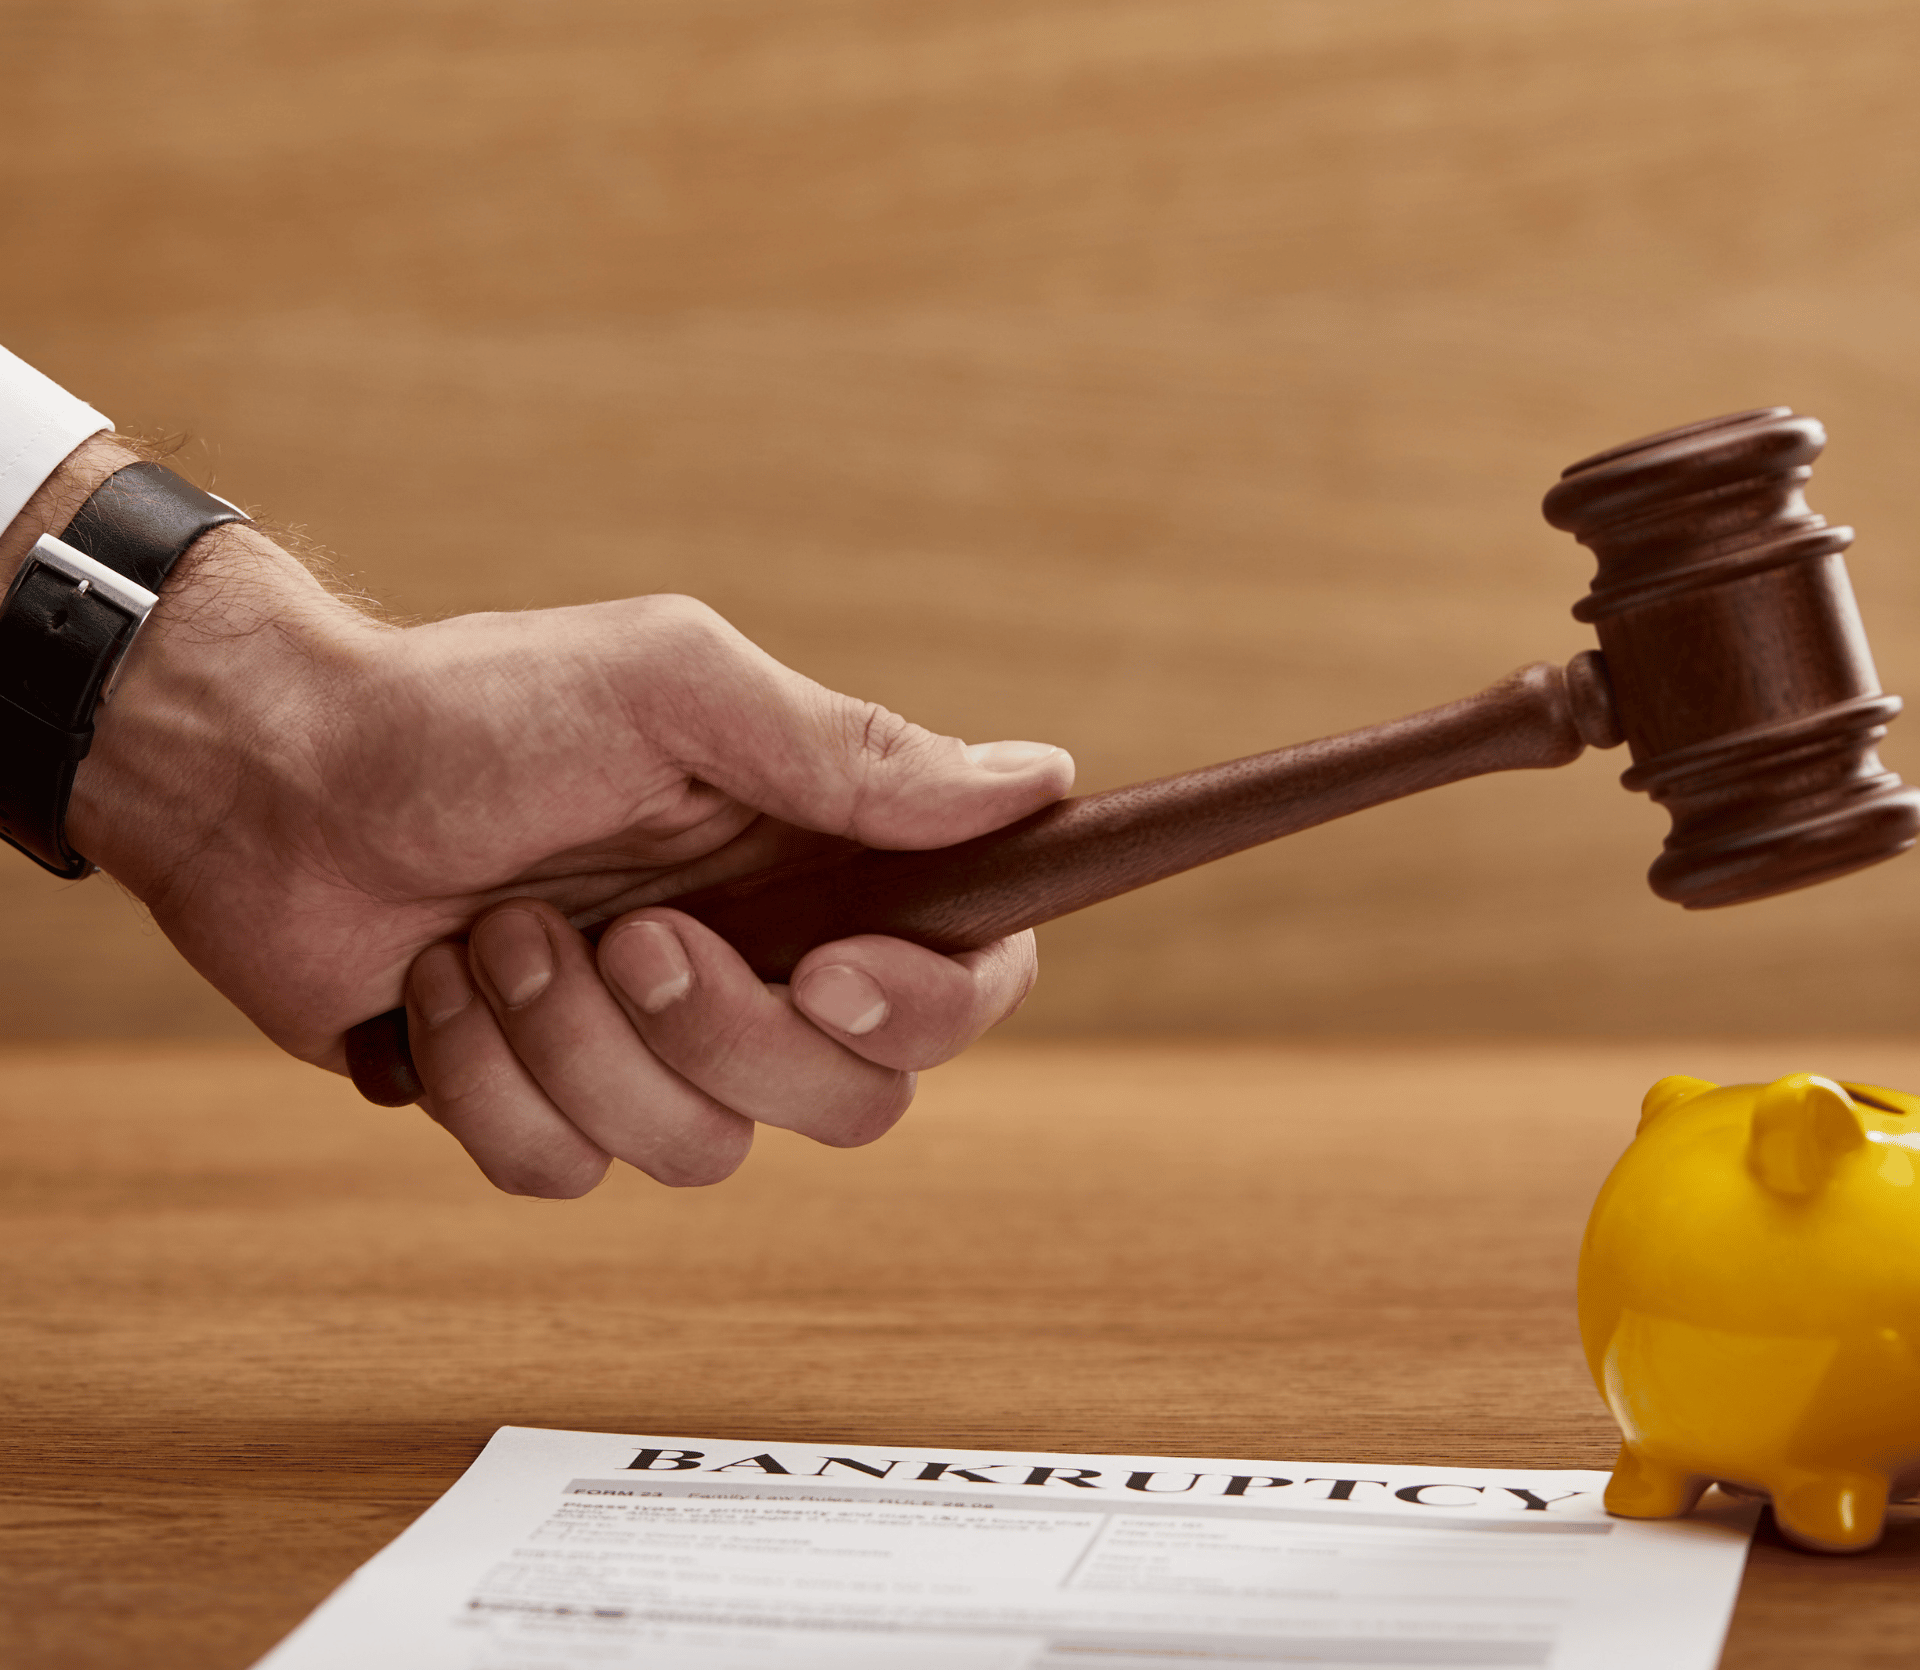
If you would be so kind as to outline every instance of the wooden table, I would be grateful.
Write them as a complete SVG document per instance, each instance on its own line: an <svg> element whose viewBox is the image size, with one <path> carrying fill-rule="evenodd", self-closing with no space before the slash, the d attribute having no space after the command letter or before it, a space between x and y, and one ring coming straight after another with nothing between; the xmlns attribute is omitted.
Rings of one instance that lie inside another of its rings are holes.
<svg viewBox="0 0 1920 1670"><path fill-rule="evenodd" d="M0 1470L0 1660L13 1670L239 1670L440 1493L500 1424L811 1440L1476 1465L1607 1466L1613 1434L1580 1361L1572 1314L1573 1263L1585 1210L1651 1079L1673 1069L1732 1079L1805 1068L1920 1085L1920 1049L1888 1045L1315 1047L1096 1043L991 1047L928 1078L909 1123L874 1149L834 1153L770 1132L741 1175L717 1190L674 1194L625 1173L578 1204L498 1197L424 1118L366 1108L341 1084L251 1047L61 1047L0 1054L5 1464ZM1920 1630L1920 1521L1904 1516L1876 1553L1844 1560L1798 1555L1763 1533L1747 1575L1726 1666L1910 1666Z"/></svg>

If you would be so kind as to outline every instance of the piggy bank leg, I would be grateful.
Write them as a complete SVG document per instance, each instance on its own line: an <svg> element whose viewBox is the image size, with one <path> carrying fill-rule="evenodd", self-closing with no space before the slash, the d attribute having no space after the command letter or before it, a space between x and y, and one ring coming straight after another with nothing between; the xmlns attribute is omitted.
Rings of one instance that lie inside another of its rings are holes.
<svg viewBox="0 0 1920 1670"><path fill-rule="evenodd" d="M1809 1549L1827 1552L1854 1552L1870 1547L1881 1537L1889 1490L1887 1478L1873 1473L1834 1473L1802 1475L1774 1487L1772 1494L1776 1521L1784 1536Z"/></svg>
<svg viewBox="0 0 1920 1670"><path fill-rule="evenodd" d="M1696 1504L1709 1483L1708 1478L1640 1455L1629 1445L1623 1444L1603 1500L1607 1511L1628 1518L1665 1518L1685 1514Z"/></svg>

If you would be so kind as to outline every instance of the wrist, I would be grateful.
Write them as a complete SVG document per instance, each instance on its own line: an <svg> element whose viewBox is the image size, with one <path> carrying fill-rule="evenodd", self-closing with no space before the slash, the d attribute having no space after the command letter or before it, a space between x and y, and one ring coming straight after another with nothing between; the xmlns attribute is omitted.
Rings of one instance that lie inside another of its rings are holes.
<svg viewBox="0 0 1920 1670"><path fill-rule="evenodd" d="M37 539L46 534L58 535L71 521L84 502L115 472L140 460L141 455L116 436L101 433L81 443L30 498L17 517L0 532L0 594L4 591Z"/></svg>
<svg viewBox="0 0 1920 1670"><path fill-rule="evenodd" d="M286 802L302 793L301 773L314 751L302 744L326 718L326 688L341 679L366 638L384 631L327 593L306 569L252 526L229 523L197 538L162 586L157 606L122 664L112 698L95 710L93 746L76 773L66 823L69 844L154 908L205 862L245 840L252 817L293 815ZM40 534L58 534L107 477L140 457L115 437L96 436L75 450L0 536L0 586L5 584Z"/></svg>

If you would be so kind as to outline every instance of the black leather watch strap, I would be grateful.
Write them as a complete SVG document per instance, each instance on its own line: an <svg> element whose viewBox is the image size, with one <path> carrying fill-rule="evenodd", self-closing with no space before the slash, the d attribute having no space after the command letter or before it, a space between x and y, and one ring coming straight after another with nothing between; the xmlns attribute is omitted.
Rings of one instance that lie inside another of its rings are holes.
<svg viewBox="0 0 1920 1670"><path fill-rule="evenodd" d="M64 815L78 765L92 743L94 713L163 582L190 545L214 526L246 519L243 513L155 463L140 462L117 471L89 498L59 537L39 542L22 564L0 608L0 838L57 875L70 878L86 875L92 866L64 838Z"/></svg>

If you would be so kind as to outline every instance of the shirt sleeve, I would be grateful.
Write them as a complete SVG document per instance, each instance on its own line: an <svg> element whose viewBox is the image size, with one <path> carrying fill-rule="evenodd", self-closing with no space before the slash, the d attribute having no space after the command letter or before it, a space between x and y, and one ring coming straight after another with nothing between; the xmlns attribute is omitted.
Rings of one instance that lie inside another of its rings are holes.
<svg viewBox="0 0 1920 1670"><path fill-rule="evenodd" d="M8 351L0 347L0 529L10 523L69 453L89 436L112 427L110 421Z"/></svg>

